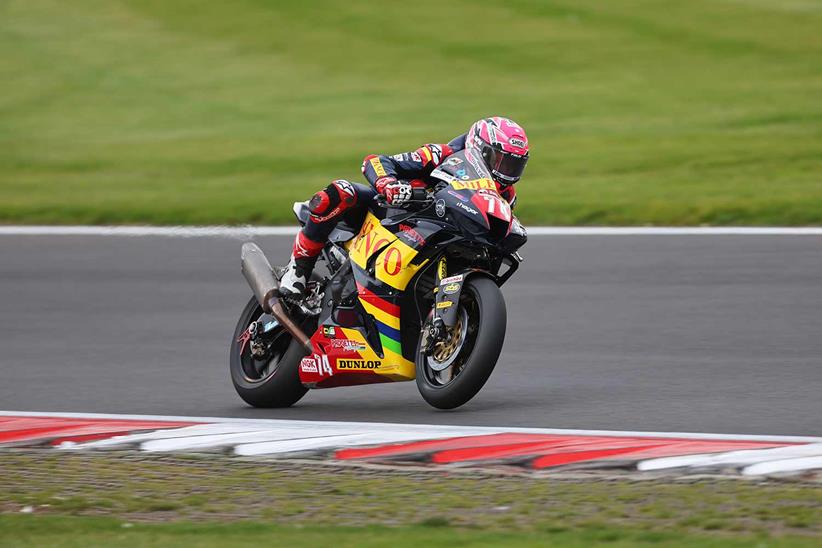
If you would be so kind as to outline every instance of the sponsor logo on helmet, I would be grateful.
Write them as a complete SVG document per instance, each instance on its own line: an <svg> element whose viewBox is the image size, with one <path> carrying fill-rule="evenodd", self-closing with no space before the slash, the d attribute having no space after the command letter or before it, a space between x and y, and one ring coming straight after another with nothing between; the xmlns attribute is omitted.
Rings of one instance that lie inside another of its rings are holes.
<svg viewBox="0 0 822 548"><path fill-rule="evenodd" d="M526 142L522 139L514 137L509 139L509 144L521 148L525 148L526 144Z"/></svg>
<svg viewBox="0 0 822 548"><path fill-rule="evenodd" d="M470 151L466 152L466 157L470 163L474 168L479 175L488 174L488 170L482 162L478 160L473 152Z"/></svg>
<svg viewBox="0 0 822 548"><path fill-rule="evenodd" d="M343 370L373 370L379 368L381 365L381 361L373 360L357 360L337 359L337 369Z"/></svg>

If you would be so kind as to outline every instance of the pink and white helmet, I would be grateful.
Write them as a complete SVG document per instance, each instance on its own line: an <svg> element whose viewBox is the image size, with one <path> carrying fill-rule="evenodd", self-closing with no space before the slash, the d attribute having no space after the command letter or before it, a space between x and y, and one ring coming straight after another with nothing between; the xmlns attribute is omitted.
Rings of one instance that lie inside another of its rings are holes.
<svg viewBox="0 0 822 548"><path fill-rule="evenodd" d="M466 137L466 148L473 149L480 153L491 173L497 182L504 185L515 184L520 178L528 161L529 153L528 139L524 130L519 124L507 118L501 117L492 117L479 120L472 125Z"/></svg>

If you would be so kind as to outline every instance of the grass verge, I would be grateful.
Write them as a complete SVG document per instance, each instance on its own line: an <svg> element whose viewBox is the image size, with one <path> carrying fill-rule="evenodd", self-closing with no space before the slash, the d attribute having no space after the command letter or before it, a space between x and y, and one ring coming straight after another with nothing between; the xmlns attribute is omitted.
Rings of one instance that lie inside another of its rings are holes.
<svg viewBox="0 0 822 548"><path fill-rule="evenodd" d="M85 540L95 544L186 543L207 546L229 538L233 544L253 543L268 536L290 546L333 541L342 545L425 542L436 546L457 540L467 545L556 543L562 545L584 545L599 540L628 545L650 543L690 546L711 540L740 546L753 541L783 545L812 545L822 535L822 488L819 484L704 480L686 482L606 480L458 475L439 470L398 472L333 467L320 462L252 461L220 456L203 457L155 456L136 453L93 454L26 451L0 453L0 541L15 545L75 545Z"/></svg>
<svg viewBox="0 0 822 548"><path fill-rule="evenodd" d="M356 547L381 547L385 546L410 547L424 546L441 547L466 546L470 547L499 546L560 546L583 547L602 544L615 547L650 546L695 547L711 546L746 547L798 547L819 545L809 538L791 537L769 538L764 536L712 537L704 534L669 532L651 532L621 527L588 527L572 530L552 528L523 531L503 531L457 528L436 525L343 527L339 526L289 526L255 522L210 523L136 524L111 518L18 516L0 516L0 542L16 547L39 546L67 547L108 546L128 547L147 546L185 546L208 547L239 546L270 546L307 547L325 546ZM342 524L346 516L339 516Z"/></svg>
<svg viewBox="0 0 822 548"><path fill-rule="evenodd" d="M291 224L290 202L307 198L334 177L359 179L359 161L370 152L395 153L456 136L482 115L503 114L521 121L530 133L534 154L520 188L519 214L526 224L822 224L822 3L818 0L691 0L687 2L571 0L472 0L400 2L317 0L312 2L156 0L4 0L0 14L0 223Z"/></svg>

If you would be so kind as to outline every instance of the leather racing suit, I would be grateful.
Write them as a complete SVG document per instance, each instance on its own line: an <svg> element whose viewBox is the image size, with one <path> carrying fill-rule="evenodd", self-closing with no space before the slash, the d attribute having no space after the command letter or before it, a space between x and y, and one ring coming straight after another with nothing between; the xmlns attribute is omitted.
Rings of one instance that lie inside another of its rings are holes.
<svg viewBox="0 0 822 548"><path fill-rule="evenodd" d="M295 239L291 259L281 282L281 293L285 295L302 293L316 261L334 227L343 219L349 226L360 227L373 199L383 191L385 183L398 180L408 181L414 188L427 188L441 181L430 177L431 172L440 165L452 154L465 148L466 135L462 134L446 144L426 144L413 151L391 156L383 155L367 155L363 161L362 172L368 182L368 186L340 179L333 181L324 189L316 193L309 202L310 214L308 220ZM516 191L514 185L504 185L497 182L498 193L514 208L516 201Z"/></svg>

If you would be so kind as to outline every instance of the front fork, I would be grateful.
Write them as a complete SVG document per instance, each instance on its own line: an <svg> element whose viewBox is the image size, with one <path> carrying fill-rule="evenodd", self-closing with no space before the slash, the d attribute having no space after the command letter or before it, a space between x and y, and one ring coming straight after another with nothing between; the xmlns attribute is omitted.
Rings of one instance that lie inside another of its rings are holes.
<svg viewBox="0 0 822 548"><path fill-rule="evenodd" d="M446 337L449 328L453 327L457 320L458 304L466 274L460 274L448 277L447 262L446 257L442 256L439 260L437 266L435 292L436 296L432 319L428 329L425 347L427 354L431 351L436 343L442 340Z"/></svg>

